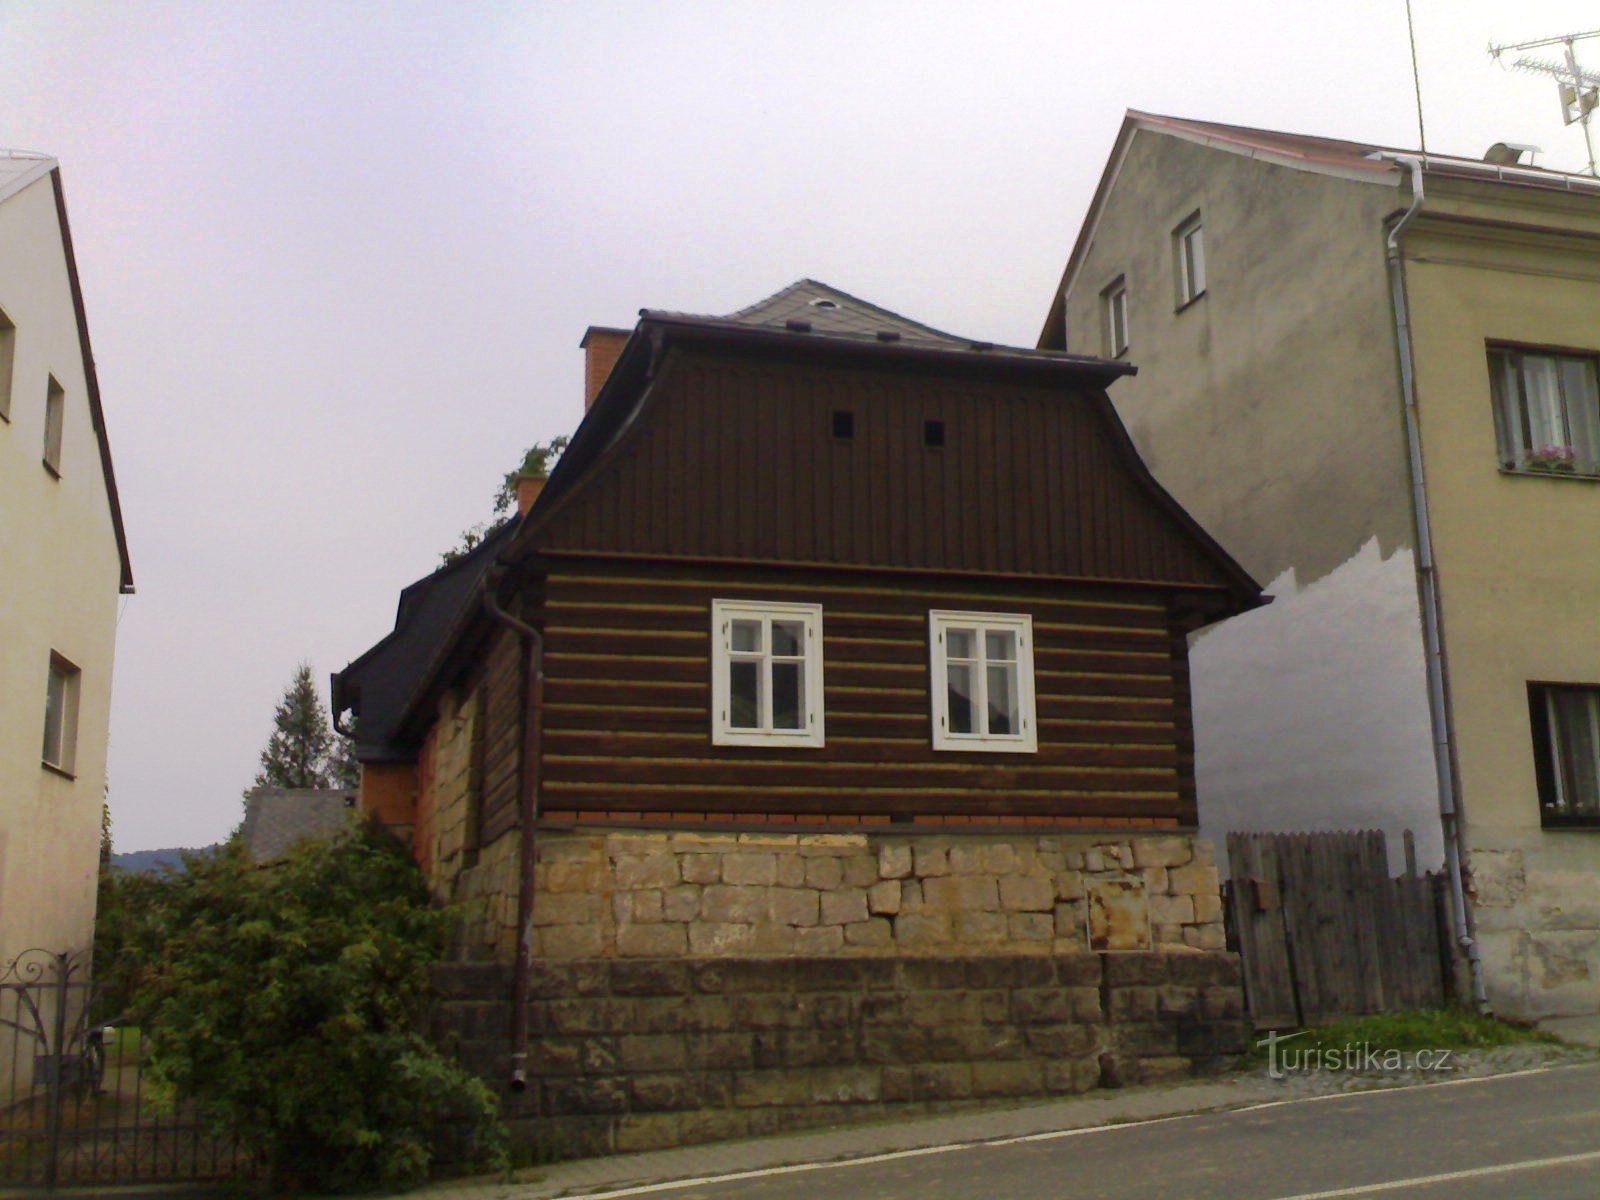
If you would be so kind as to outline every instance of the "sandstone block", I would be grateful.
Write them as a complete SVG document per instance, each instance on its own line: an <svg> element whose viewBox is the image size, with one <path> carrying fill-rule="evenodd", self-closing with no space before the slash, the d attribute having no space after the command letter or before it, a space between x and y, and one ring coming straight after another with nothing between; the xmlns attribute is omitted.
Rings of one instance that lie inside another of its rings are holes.
<svg viewBox="0 0 1600 1200"><path fill-rule="evenodd" d="M1190 944L1185 941L1185 927L1179 924L1166 923L1152 925L1152 941L1154 946L1165 948L1177 947L1182 948Z"/></svg>
<svg viewBox="0 0 1600 1200"><path fill-rule="evenodd" d="M947 859L951 873L957 875L974 875L981 871L979 850L978 846L962 843L950 847L947 853Z"/></svg>
<svg viewBox="0 0 1600 1200"><path fill-rule="evenodd" d="M582 893L599 892L604 884L606 872L602 863L594 860L580 860L569 862L559 861L540 866L538 873L540 890L548 892L575 892Z"/></svg>
<svg viewBox="0 0 1600 1200"><path fill-rule="evenodd" d="M701 917L708 922L753 922L767 919L769 889L762 887L724 885L706 885L701 896Z"/></svg>
<svg viewBox="0 0 1600 1200"><path fill-rule="evenodd" d="M1036 1060L1025 1060L993 1062L975 1062L972 1066L972 1087L974 1096L1019 1096L1036 1094L1042 1090L1042 1064Z"/></svg>
<svg viewBox="0 0 1600 1200"><path fill-rule="evenodd" d="M1208 894L1197 894L1193 897L1195 918L1196 923L1204 923L1220 922L1223 918L1223 907L1220 895Z"/></svg>
<svg viewBox="0 0 1600 1200"><path fill-rule="evenodd" d="M1052 914L1047 912L1014 912L1007 915L1007 936L1010 941L1021 943L1037 943L1044 947L1054 941L1054 920Z"/></svg>
<svg viewBox="0 0 1600 1200"><path fill-rule="evenodd" d="M914 848L914 873L920 878L928 878L948 875L950 871L947 851L942 847L919 845Z"/></svg>
<svg viewBox="0 0 1600 1200"><path fill-rule="evenodd" d="M978 846L979 869L984 873L1000 876L1017 872L1024 867L1018 850L1007 842Z"/></svg>
<svg viewBox="0 0 1600 1200"><path fill-rule="evenodd" d="M1195 922L1195 911L1193 897L1188 895L1151 895L1147 898L1151 923L1159 925L1172 924L1187 924Z"/></svg>
<svg viewBox="0 0 1600 1200"><path fill-rule="evenodd" d="M843 927L838 925L820 925L811 927L797 927L794 931L794 949L797 954L815 955L831 953L840 950L844 944Z"/></svg>
<svg viewBox="0 0 1600 1200"><path fill-rule="evenodd" d="M998 912L967 911L954 913L953 936L957 944L965 946L987 946L1005 942L1007 932L1006 915Z"/></svg>
<svg viewBox="0 0 1600 1200"><path fill-rule="evenodd" d="M1201 950L1218 951L1226 949L1225 931L1220 924L1212 924L1186 927L1183 932L1184 943Z"/></svg>
<svg viewBox="0 0 1600 1200"><path fill-rule="evenodd" d="M678 856L665 850L642 855L620 855L616 858L614 870L617 888L627 890L668 887L680 883Z"/></svg>
<svg viewBox="0 0 1600 1200"><path fill-rule="evenodd" d="M1057 899L1065 901L1081 900L1086 896L1084 882L1081 872L1076 870L1071 870L1056 873L1054 883Z"/></svg>
<svg viewBox="0 0 1600 1200"><path fill-rule="evenodd" d="M663 892L658 889L645 889L633 893L633 904L632 919L636 922L645 923L660 922L663 918Z"/></svg>
<svg viewBox="0 0 1600 1200"><path fill-rule="evenodd" d="M837 856L807 858L805 865L805 881L807 886L824 891L833 891L841 885L843 878L843 869Z"/></svg>
<svg viewBox="0 0 1600 1200"><path fill-rule="evenodd" d="M1083 860L1082 869L1092 872L1099 872L1107 869L1107 862L1101 850L1097 848L1083 852Z"/></svg>
<svg viewBox="0 0 1600 1200"><path fill-rule="evenodd" d="M901 907L902 886L896 879L885 879L867 889L869 912L875 915L899 913Z"/></svg>
<svg viewBox="0 0 1600 1200"><path fill-rule="evenodd" d="M1167 868L1156 866L1143 868L1142 872L1145 883L1146 893L1151 895L1166 893L1169 889L1169 880Z"/></svg>
<svg viewBox="0 0 1600 1200"><path fill-rule="evenodd" d="M797 851L776 854L776 865L775 882L777 886L795 888L804 886L806 861Z"/></svg>
<svg viewBox="0 0 1600 1200"><path fill-rule="evenodd" d="M617 931L616 946L618 955L630 957L671 957L684 955L688 948L688 940L684 925L667 923L626 925Z"/></svg>
<svg viewBox="0 0 1600 1200"><path fill-rule="evenodd" d="M799 836L798 842L800 846L826 849L855 848L866 847L867 840L864 834L816 834Z"/></svg>
<svg viewBox="0 0 1600 1200"><path fill-rule="evenodd" d="M999 908L999 895L996 881L990 877L968 875L930 878L923 883L924 905L930 910L944 912L993 912Z"/></svg>
<svg viewBox="0 0 1600 1200"><path fill-rule="evenodd" d="M898 943L902 948L913 950L932 948L946 948L950 945L952 925L950 915L946 913L924 913L920 914L903 914L897 918L895 931Z"/></svg>
<svg viewBox="0 0 1600 1200"><path fill-rule="evenodd" d="M1173 894L1217 894L1219 890L1219 881L1217 869L1211 866L1190 866L1169 869L1169 888Z"/></svg>
<svg viewBox="0 0 1600 1200"><path fill-rule="evenodd" d="M1000 878L998 886L1000 907L1012 912L1050 912L1057 896L1053 881L1042 876L1007 875Z"/></svg>
<svg viewBox="0 0 1600 1200"><path fill-rule="evenodd" d="M879 878L878 862L874 857L863 855L852 855L842 860L843 881L846 886L854 888L864 888L876 882Z"/></svg>
<svg viewBox="0 0 1600 1200"><path fill-rule="evenodd" d="M878 855L878 873L882 880L894 880L903 879L912 873L912 852L910 846L898 843L881 845Z"/></svg>
<svg viewBox="0 0 1600 1200"><path fill-rule="evenodd" d="M646 1090L642 1095L635 1080L634 1106L637 1111L619 1119L614 1136L615 1151L619 1153L632 1153L669 1148L681 1144L680 1118L676 1113L647 1111L657 1107L693 1107L689 1104L652 1104L651 1099L659 1098L660 1092Z"/></svg>
<svg viewBox="0 0 1600 1200"><path fill-rule="evenodd" d="M820 893L820 919L822 924L844 924L863 921L869 916L866 890L862 888L852 888L847 890Z"/></svg>
<svg viewBox="0 0 1600 1200"><path fill-rule="evenodd" d="M921 913L925 908L921 881L913 879L901 880L900 911L906 913Z"/></svg>
<svg viewBox="0 0 1600 1200"><path fill-rule="evenodd" d="M681 865L682 877L685 882L704 885L721 881L721 855L712 853L689 853L683 855Z"/></svg>
<svg viewBox="0 0 1600 1200"><path fill-rule="evenodd" d="M1183 837L1138 838L1133 844L1134 865L1142 868L1183 866L1191 862L1193 855L1193 844L1191 839Z"/></svg>
<svg viewBox="0 0 1600 1200"><path fill-rule="evenodd" d="M769 893L770 907L770 920L781 925L796 926L812 926L819 922L819 892L805 888L773 887Z"/></svg>
<svg viewBox="0 0 1600 1200"><path fill-rule="evenodd" d="M699 916L702 892L700 887L692 885L682 885L667 890L662 895L662 919L671 922L688 922Z"/></svg>
<svg viewBox="0 0 1600 1200"><path fill-rule="evenodd" d="M767 922L762 922L755 925L752 942L751 952L766 955L779 955L787 957L793 953L795 944L795 927Z"/></svg>
<svg viewBox="0 0 1600 1200"><path fill-rule="evenodd" d="M1056 905L1054 911L1055 936L1064 944L1063 949L1087 949L1087 938L1086 917L1081 901Z"/></svg>
<svg viewBox="0 0 1600 1200"><path fill-rule="evenodd" d="M893 944L892 928L886 918L871 918L844 926L845 942L850 945L875 948L887 948Z"/></svg>
<svg viewBox="0 0 1600 1200"><path fill-rule="evenodd" d="M754 925L750 923L706 920L688 925L690 952L696 955L718 955L750 952L754 945Z"/></svg>
<svg viewBox="0 0 1600 1200"><path fill-rule="evenodd" d="M722 864L722 877L725 884L738 885L772 886L776 881L776 855L770 852L742 852L725 855Z"/></svg>
<svg viewBox="0 0 1600 1200"><path fill-rule="evenodd" d="M777 847L798 845L799 835L793 834L765 833L757 834L745 833L737 835L738 843L742 846L772 846Z"/></svg>
<svg viewBox="0 0 1600 1200"><path fill-rule="evenodd" d="M604 908L603 897L598 894L552 893L538 897L534 906L533 919L534 926L544 926L589 924L598 925L602 918Z"/></svg>

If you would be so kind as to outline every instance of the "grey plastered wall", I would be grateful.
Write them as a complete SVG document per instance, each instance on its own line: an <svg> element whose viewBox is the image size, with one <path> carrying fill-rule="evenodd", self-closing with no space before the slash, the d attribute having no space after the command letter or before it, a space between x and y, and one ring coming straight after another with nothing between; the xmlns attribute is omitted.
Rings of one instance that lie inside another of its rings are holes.
<svg viewBox="0 0 1600 1200"><path fill-rule="evenodd" d="M1396 187L1298 170L1163 134L1135 132L1065 306L1069 349L1103 354L1101 290L1119 275L1127 279L1131 358L1140 372L1110 390L1125 424L1160 482L1276 597L1273 604L1197 635L1192 660L1202 832L1218 840L1227 832L1381 827L1397 849L1404 829L1414 829L1424 865L1443 858L1436 808L1394 332L1384 264L1384 217L1404 204ZM1197 209L1202 216L1207 262L1207 294L1179 311L1171 231Z"/></svg>

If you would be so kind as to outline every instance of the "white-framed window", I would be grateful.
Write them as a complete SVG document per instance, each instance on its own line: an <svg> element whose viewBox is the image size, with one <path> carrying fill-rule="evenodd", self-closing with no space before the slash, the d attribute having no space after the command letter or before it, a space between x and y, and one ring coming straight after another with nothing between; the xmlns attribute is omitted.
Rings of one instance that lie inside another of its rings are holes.
<svg viewBox="0 0 1600 1200"><path fill-rule="evenodd" d="M712 742L716 745L791 747L822 747L824 743L822 649L822 610L821 605L716 599L712 601Z"/></svg>
<svg viewBox="0 0 1600 1200"><path fill-rule="evenodd" d="M52 475L59 476L61 460L64 420L65 395L62 388L52 375L48 382L45 411L43 462Z"/></svg>
<svg viewBox="0 0 1600 1200"><path fill-rule="evenodd" d="M1172 232L1177 284L1177 308L1183 308L1202 296L1206 290L1205 259L1201 219L1200 212L1195 212Z"/></svg>
<svg viewBox="0 0 1600 1200"><path fill-rule="evenodd" d="M80 670L60 655L53 652L50 657L46 689L42 757L43 764L70 775L74 770L78 713Z"/></svg>
<svg viewBox="0 0 1600 1200"><path fill-rule="evenodd" d="M1542 825L1550 826L1600 826L1600 687L1576 685L1534 684L1528 687Z"/></svg>
<svg viewBox="0 0 1600 1200"><path fill-rule="evenodd" d="M1115 358L1127 352L1129 340L1126 277L1119 277L1102 291L1101 299L1104 333L1104 350L1106 357Z"/></svg>
<svg viewBox="0 0 1600 1200"><path fill-rule="evenodd" d="M934 610L929 615L932 694L933 745L935 749L1008 752L1033 752L1037 750L1031 617L1026 614L977 613Z"/></svg>
<svg viewBox="0 0 1600 1200"><path fill-rule="evenodd" d="M1597 359L1592 355L1527 351L1511 347L1490 347L1489 360L1500 463L1507 470L1557 474L1600 475L1600 388L1597 384Z"/></svg>

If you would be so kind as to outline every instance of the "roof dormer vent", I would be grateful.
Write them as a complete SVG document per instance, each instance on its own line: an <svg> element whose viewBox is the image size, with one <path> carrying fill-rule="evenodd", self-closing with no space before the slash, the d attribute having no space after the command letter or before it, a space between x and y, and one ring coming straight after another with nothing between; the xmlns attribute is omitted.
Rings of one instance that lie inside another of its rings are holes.
<svg viewBox="0 0 1600 1200"><path fill-rule="evenodd" d="M1486 151L1483 157L1484 161L1496 165L1503 166L1532 165L1533 156L1541 152L1541 148L1530 144L1503 142L1496 142ZM1525 154L1528 161L1522 160Z"/></svg>

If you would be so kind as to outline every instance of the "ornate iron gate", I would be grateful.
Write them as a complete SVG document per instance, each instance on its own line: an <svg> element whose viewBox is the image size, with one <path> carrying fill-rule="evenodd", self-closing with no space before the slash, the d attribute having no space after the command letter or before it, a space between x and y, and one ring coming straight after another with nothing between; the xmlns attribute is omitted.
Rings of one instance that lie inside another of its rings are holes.
<svg viewBox="0 0 1600 1200"><path fill-rule="evenodd" d="M90 978L88 954L29 950L0 967L0 1183L51 1188L59 1184L171 1182L250 1178L256 1174L252 1160L234 1138L214 1134L199 1120L193 1105L146 1075L146 1047L139 1030L97 1011L98 991Z"/></svg>

